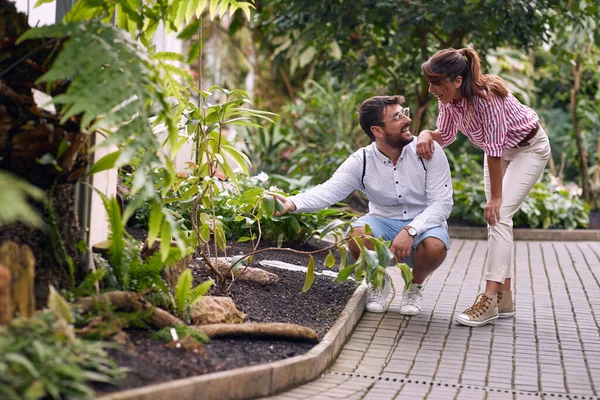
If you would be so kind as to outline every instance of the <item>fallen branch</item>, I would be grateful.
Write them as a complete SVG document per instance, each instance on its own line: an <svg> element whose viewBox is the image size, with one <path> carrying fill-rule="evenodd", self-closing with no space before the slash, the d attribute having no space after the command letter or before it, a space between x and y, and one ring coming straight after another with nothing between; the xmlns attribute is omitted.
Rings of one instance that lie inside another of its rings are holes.
<svg viewBox="0 0 600 400"><path fill-rule="evenodd" d="M115 309L127 312L153 310L153 312L150 317L150 322L152 326L160 328L178 325L184 325L183 321L164 310L156 307L146 300L140 294L133 292L116 291L110 292L94 297L84 297L77 300L76 303L79 307L80 312L84 314L93 311L95 304L102 304L107 303Z"/></svg>
<svg viewBox="0 0 600 400"><path fill-rule="evenodd" d="M206 335L211 338L230 336L247 336L259 338L270 338L274 337L302 341L318 343L318 338L316 333L313 329L299 325L287 323L244 323L240 324L215 324L191 326L189 328Z"/></svg>

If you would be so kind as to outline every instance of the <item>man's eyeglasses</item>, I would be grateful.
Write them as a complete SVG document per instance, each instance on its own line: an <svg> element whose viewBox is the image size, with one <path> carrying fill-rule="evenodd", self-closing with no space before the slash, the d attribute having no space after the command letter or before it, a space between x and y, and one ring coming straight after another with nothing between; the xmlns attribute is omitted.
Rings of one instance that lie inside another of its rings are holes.
<svg viewBox="0 0 600 400"><path fill-rule="evenodd" d="M398 122L401 118L401 116L406 116L404 117L410 118L410 108L408 107L404 107L406 108L402 108L400 112L395 113L391 119L386 121L380 121L379 124L391 121L394 122Z"/></svg>

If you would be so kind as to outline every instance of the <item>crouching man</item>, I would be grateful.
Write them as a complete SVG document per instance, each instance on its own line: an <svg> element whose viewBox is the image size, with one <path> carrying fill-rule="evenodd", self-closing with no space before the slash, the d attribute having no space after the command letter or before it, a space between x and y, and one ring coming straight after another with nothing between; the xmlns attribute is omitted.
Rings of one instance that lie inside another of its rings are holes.
<svg viewBox="0 0 600 400"><path fill-rule="evenodd" d="M453 205L451 178L448 162L443 150L434 151L432 160L424 160L416 155L416 139L410 132L409 109L401 107L405 99L401 96L375 96L364 101L359 107L358 114L360 125L373 143L355 152L340 166L329 180L303 193L287 198L277 195L284 207L281 214L288 212L313 212L327 207L345 198L355 189L363 191L369 199L369 213L353 222L353 236L365 235L365 226L369 225L373 236L392 241L391 250L399 262L406 262L413 270L413 284L403 295L399 311L403 315L417 315L421 309L424 281L445 259L450 243L446 221ZM371 288L365 309L370 312L382 313L388 310L387 297L390 291L390 284L387 277L384 288ZM350 239L348 248L355 259L360 255L359 246ZM367 240L363 240L366 247L372 249L372 244Z"/></svg>

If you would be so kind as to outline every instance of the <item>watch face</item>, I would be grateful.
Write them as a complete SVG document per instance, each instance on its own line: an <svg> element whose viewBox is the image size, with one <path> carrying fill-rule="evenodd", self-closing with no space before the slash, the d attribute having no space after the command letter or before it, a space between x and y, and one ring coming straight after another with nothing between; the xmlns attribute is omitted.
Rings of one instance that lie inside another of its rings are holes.
<svg viewBox="0 0 600 400"><path fill-rule="evenodd" d="M415 228L412 227L408 229L408 231L409 235L414 236L412 237L416 236L417 232Z"/></svg>

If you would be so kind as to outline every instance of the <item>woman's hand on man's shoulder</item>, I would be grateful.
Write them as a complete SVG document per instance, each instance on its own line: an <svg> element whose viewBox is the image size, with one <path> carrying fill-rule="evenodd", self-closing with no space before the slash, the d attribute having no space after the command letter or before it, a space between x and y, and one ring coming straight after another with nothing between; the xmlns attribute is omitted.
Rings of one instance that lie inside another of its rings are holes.
<svg viewBox="0 0 600 400"><path fill-rule="evenodd" d="M420 133L417 139L416 151L417 155L427 160L431 159L435 150L435 142L432 135L432 131L428 130L424 130L420 132Z"/></svg>

